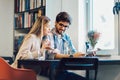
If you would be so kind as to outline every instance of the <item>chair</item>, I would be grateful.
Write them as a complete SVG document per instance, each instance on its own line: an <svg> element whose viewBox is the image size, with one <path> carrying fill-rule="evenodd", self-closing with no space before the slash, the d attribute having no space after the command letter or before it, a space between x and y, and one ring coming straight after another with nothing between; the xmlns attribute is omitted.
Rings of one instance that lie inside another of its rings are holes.
<svg viewBox="0 0 120 80"><path fill-rule="evenodd" d="M89 72L90 70L94 70L95 76L93 77L95 78L91 80L96 80L97 76L98 66L98 59L96 58L89 58L85 57L87 58L83 57L85 58L63 58L61 59L57 69L56 74L59 74L60 71L67 70L86 70L86 76L85 76L87 80L89 80Z"/></svg>
<svg viewBox="0 0 120 80"><path fill-rule="evenodd" d="M14 63L13 62L13 58L9 56L0 56L3 58L10 64Z"/></svg>
<svg viewBox="0 0 120 80"><path fill-rule="evenodd" d="M4 59L0 57L0 80L36 80L36 76L35 72L29 69L24 69L20 68L22 69L19 68L17 69L10 66L5 60L6 59Z"/></svg>

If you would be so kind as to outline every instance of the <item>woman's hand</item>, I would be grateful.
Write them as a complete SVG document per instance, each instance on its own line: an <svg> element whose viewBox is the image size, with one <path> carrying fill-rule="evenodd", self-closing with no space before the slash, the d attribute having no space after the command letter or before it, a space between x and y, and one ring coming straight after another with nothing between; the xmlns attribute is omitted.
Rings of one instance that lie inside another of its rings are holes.
<svg viewBox="0 0 120 80"><path fill-rule="evenodd" d="M57 49L53 49L52 53L56 54L54 53L59 54L60 54L60 51Z"/></svg>
<svg viewBox="0 0 120 80"><path fill-rule="evenodd" d="M46 40L42 42L42 49L51 49L50 45L51 45L49 40L47 38Z"/></svg>

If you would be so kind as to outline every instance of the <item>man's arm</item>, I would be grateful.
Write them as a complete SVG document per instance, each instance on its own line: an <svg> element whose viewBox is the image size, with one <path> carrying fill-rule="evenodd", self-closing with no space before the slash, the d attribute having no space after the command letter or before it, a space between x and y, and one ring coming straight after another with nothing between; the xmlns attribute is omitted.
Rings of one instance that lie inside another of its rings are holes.
<svg viewBox="0 0 120 80"><path fill-rule="evenodd" d="M70 57L70 54L64 54L56 53L54 58L57 59L66 58ZM81 57L85 56L85 54L80 52L77 52L73 54L73 56L74 58Z"/></svg>
<svg viewBox="0 0 120 80"><path fill-rule="evenodd" d="M54 58L56 59L67 58L71 55L67 54L64 54L56 53Z"/></svg>
<svg viewBox="0 0 120 80"><path fill-rule="evenodd" d="M69 35L65 34L64 35L65 40L66 39L69 49L72 55L73 54L77 52L77 51L73 44L73 43Z"/></svg>

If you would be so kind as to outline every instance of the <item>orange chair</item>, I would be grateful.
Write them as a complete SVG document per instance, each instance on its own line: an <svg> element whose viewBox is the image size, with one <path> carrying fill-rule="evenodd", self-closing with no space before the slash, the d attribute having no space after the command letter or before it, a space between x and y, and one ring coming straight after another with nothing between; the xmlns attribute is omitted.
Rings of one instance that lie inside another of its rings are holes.
<svg viewBox="0 0 120 80"><path fill-rule="evenodd" d="M16 69L12 67L2 58L0 58L0 80L37 80L36 77L36 73L33 71L29 69L19 69L21 68Z"/></svg>

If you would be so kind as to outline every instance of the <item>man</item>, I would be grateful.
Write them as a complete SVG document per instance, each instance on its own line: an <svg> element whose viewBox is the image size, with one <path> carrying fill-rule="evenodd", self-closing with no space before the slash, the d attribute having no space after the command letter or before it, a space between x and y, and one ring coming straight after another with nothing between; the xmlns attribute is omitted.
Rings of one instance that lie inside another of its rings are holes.
<svg viewBox="0 0 120 80"><path fill-rule="evenodd" d="M70 38L65 32L69 27L71 23L71 19L70 15L66 12L60 12L56 17L55 27L53 28L51 32L52 32L51 36L50 37L51 45L52 49L50 50L52 50L49 56L49 58L56 59L58 59L70 57L77 57L84 56L84 54L80 52L77 52L77 51L73 45L71 40ZM86 79L74 73L66 71L63 71L63 72L57 75L55 76L57 76L55 80L86 80Z"/></svg>
<svg viewBox="0 0 120 80"><path fill-rule="evenodd" d="M56 17L55 26L52 30L52 33L50 38L51 44L52 49L53 47L53 52L56 54L50 54L49 58L54 58L58 59L68 57L78 57L86 55L80 52L77 52L77 51L74 46L69 36L69 34L68 36L65 32L68 28L69 30L69 27L71 23L71 19L70 15L66 12L60 12Z"/></svg>

